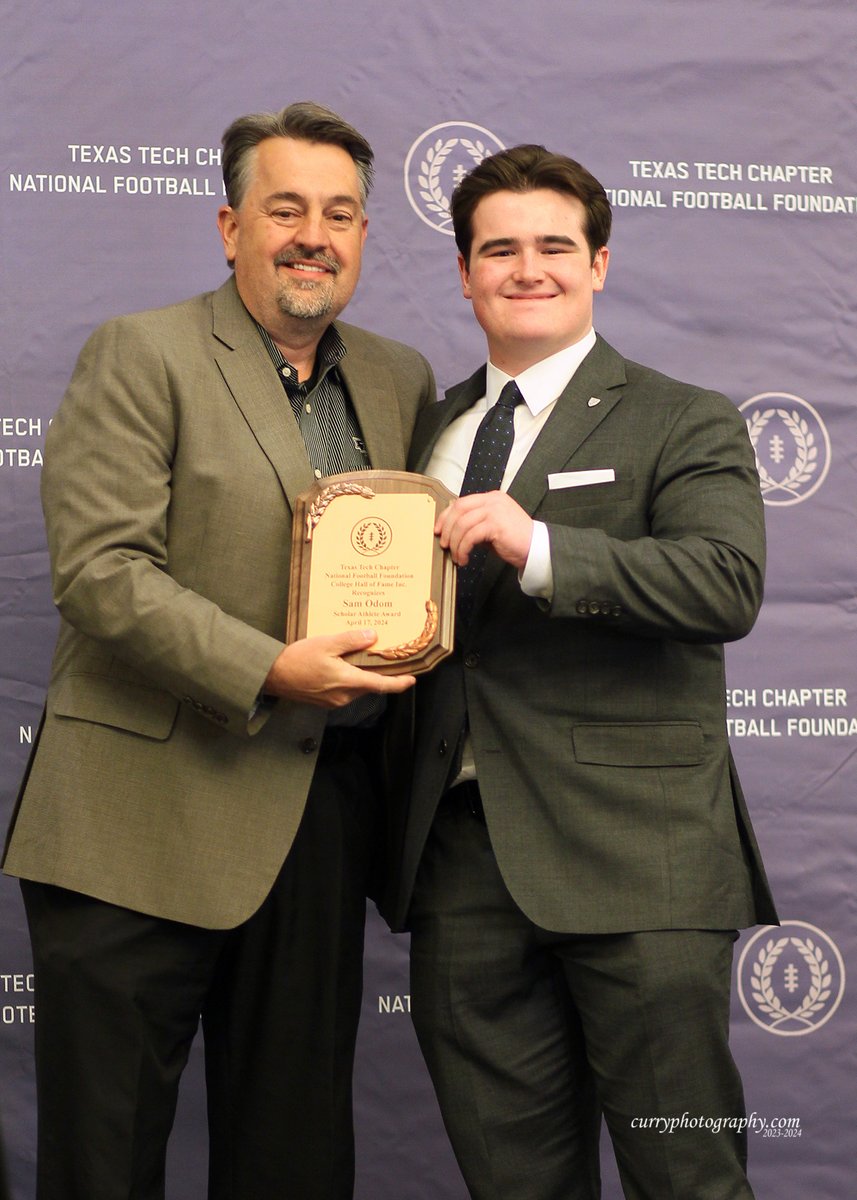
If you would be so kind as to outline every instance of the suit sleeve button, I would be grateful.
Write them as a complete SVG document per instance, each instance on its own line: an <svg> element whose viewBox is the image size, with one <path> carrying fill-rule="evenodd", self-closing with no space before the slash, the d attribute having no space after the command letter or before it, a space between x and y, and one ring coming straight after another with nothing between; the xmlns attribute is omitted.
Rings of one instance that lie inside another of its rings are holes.
<svg viewBox="0 0 857 1200"><path fill-rule="evenodd" d="M442 757L446 755L448 747L448 743L446 739L441 739L438 745L437 750L438 755Z"/></svg>
<svg viewBox="0 0 857 1200"><path fill-rule="evenodd" d="M595 600L589 602L588 609L589 613L593 615L597 615L601 612L601 607L599 602Z"/></svg>
<svg viewBox="0 0 857 1200"><path fill-rule="evenodd" d="M580 614L585 616L588 612L588 606L586 600L582 599L577 602L576 607L576 611Z"/></svg>
<svg viewBox="0 0 857 1200"><path fill-rule="evenodd" d="M612 616L617 617L621 616L623 611L621 606L617 604L612 607L611 614Z"/></svg>

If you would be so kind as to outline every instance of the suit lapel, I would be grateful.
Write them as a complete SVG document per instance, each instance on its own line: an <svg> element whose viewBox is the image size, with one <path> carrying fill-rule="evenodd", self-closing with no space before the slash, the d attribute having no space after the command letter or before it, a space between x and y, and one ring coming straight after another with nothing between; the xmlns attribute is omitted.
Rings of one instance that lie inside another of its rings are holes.
<svg viewBox="0 0 857 1200"><path fill-rule="evenodd" d="M348 351L340 366L340 371L358 420L364 441L373 467L383 464L385 469L404 469L406 449L404 443L398 399L392 376L386 368L370 361L363 352L360 332L349 326L337 326Z"/></svg>
<svg viewBox="0 0 857 1200"><path fill-rule="evenodd" d="M600 337L558 399L554 409L509 488L509 493L531 516L535 513L547 490L547 475L565 466L592 432L620 401L625 380L624 360Z"/></svg>
<svg viewBox="0 0 857 1200"><path fill-rule="evenodd" d="M466 381L448 390L443 400L435 404L431 404L422 410L413 434L409 459L410 469L417 472L425 472L438 437L451 422L461 415L485 394L486 369L483 365Z"/></svg>
<svg viewBox="0 0 857 1200"><path fill-rule="evenodd" d="M270 357L253 322L238 295L234 280L230 279L213 297L213 334L220 344L215 351L215 358L225 382L259 444L278 476L289 503L293 509L298 495L312 486L315 480L297 424L293 418L282 387L273 369Z"/></svg>
<svg viewBox="0 0 857 1200"><path fill-rule="evenodd" d="M277 474L292 509L298 496L316 482L297 423L293 419L282 387L273 370L270 357L231 279L213 296L213 334L220 344L214 354L223 378L258 442ZM348 326L337 326L348 351L339 367L359 422L371 462L402 470L405 465L405 449L397 397L392 377L387 369L369 362L363 350L360 331Z"/></svg>
<svg viewBox="0 0 857 1200"><path fill-rule="evenodd" d="M556 402L554 409L508 489L508 494L532 516L536 513L547 491L547 475L565 467L592 432L620 401L626 378L623 358L599 336L596 343ZM486 392L484 368L461 386L447 393L447 402L452 402L452 411L443 424L435 431L432 446L442 427ZM489 555L474 598L474 618L483 600L497 581L505 565L496 555ZM432 449L430 445L424 456L426 463Z"/></svg>

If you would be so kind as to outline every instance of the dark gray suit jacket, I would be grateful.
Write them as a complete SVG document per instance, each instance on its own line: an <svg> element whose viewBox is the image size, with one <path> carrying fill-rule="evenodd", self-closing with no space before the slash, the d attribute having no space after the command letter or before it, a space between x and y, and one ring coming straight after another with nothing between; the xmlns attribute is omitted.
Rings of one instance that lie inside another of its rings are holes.
<svg viewBox="0 0 857 1200"><path fill-rule="evenodd" d="M305 804L327 715L322 709L283 701L254 709L265 676L283 645L288 595L292 510L296 496L315 482L298 428L261 338L231 279L221 289L172 307L112 320L95 332L81 353L71 384L48 435L42 486L55 597L62 619L42 728L12 826L4 867L9 873L75 890L139 911L215 929L235 926L251 915L267 895L294 838ZM430 366L415 350L348 325L337 324L348 351L340 366L374 468L402 469L418 409L436 398Z"/></svg>
<svg viewBox="0 0 857 1200"><path fill-rule="evenodd" d="M534 922L551 930L599 933L667 928L729 928L777 919L726 737L723 643L748 633L762 603L765 525L753 453L743 420L727 397L686 385L624 359L600 337L561 397L508 492L527 512L548 525L555 590L550 606L523 594L514 569L489 555L465 646L417 685L412 795L397 817L401 873L387 900L386 915L395 929L404 926L419 862L467 711L487 823L500 870L515 901ZM424 471L438 434L485 391L484 368L420 416L412 447L409 468ZM616 481L550 488L547 475L614 468Z"/></svg>

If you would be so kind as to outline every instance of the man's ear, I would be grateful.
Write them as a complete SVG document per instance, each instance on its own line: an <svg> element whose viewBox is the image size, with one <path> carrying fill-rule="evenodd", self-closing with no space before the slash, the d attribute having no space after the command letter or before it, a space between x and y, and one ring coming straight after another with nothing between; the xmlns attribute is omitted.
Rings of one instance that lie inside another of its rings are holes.
<svg viewBox="0 0 857 1200"><path fill-rule="evenodd" d="M597 250L593 259L592 268L593 291L598 292L603 290L608 266L610 250L605 246Z"/></svg>
<svg viewBox="0 0 857 1200"><path fill-rule="evenodd" d="M459 253L457 259L459 272L461 277L463 294L466 299L471 299L470 278L468 267L463 255Z"/></svg>
<svg viewBox="0 0 857 1200"><path fill-rule="evenodd" d="M218 227L222 240L227 263L232 266L235 260L238 225L238 220L232 206L226 205L219 208L217 220Z"/></svg>

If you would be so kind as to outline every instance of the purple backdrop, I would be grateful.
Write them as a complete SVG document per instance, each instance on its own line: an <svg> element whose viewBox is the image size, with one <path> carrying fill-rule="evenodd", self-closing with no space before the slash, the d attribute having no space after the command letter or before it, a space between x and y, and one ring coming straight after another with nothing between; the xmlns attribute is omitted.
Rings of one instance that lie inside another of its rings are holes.
<svg viewBox="0 0 857 1200"><path fill-rule="evenodd" d="M460 171L499 145L536 140L581 159L610 188L617 214L609 280L596 309L596 326L623 352L672 374L725 391L745 413L757 448L768 509L770 559L766 607L752 636L728 651L733 746L785 925L743 935L736 958L733 1040L752 1113L751 1174L759 1200L805 1195L832 1200L856 1194L852 1142L857 1018L846 974L854 960L857 681L854 523L857 443L854 413L857 251L857 118L853 86L857 25L853 0L722 0L715 6L687 0L537 0L466 6L447 0L423 6L319 0L313 5L155 0L121 10L107 0L5 0L2 78L3 388L0 427L0 819L5 826L41 706L55 629L38 495L43 436L87 332L109 315L170 302L217 285L226 276L214 220L222 188L216 163L221 130L237 114L309 97L331 105L369 135L379 159L364 274L348 319L419 346L445 386L470 372L482 357L482 337L459 293L445 205ZM406 944L371 921L357 1078L359 1200L463 1200L463 1189L410 1028ZM15 1200L33 1195L34 1104L29 953L17 885L0 879L0 1106ZM206 1155L198 1053L185 1084L172 1153L171 1200L202 1194ZM606 1200L620 1196L608 1150Z"/></svg>

